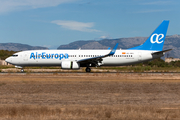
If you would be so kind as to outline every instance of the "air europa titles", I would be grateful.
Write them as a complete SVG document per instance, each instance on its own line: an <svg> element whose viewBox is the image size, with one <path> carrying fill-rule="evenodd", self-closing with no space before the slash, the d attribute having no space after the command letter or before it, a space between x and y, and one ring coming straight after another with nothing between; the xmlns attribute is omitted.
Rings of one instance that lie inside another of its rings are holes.
<svg viewBox="0 0 180 120"><path fill-rule="evenodd" d="M52 58L59 59L60 60L64 58L64 59L68 59L68 54L66 53L64 54L60 53L62 54L54 53L56 54L51 53L51 54L43 52L41 53L39 53L35 52L37 53L32 52L30 55L30 59L42 59L40 58L45 59L54 59Z"/></svg>

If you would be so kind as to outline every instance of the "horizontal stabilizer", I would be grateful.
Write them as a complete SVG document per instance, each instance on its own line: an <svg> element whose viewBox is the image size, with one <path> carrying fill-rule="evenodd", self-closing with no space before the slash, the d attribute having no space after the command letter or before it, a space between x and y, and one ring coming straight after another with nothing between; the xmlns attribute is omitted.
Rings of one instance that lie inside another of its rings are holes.
<svg viewBox="0 0 180 120"><path fill-rule="evenodd" d="M152 55L157 54L159 54L167 52L173 50L171 49L167 49L169 50L165 50L152 53Z"/></svg>

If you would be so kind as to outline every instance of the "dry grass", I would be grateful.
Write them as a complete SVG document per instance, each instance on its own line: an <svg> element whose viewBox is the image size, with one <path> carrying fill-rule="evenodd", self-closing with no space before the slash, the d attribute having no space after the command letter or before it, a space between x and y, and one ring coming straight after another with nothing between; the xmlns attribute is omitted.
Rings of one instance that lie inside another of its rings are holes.
<svg viewBox="0 0 180 120"><path fill-rule="evenodd" d="M81 119L98 120L115 119L120 120L118 119L129 120L134 120L157 119L159 120L176 119L180 118L180 109L161 109L156 107L144 106L135 106L131 105L121 106L82 106L74 106L58 107L38 106L30 106L25 105L19 106L11 106L3 105L5 106L0 106L0 111L2 111L0 114L0 118L3 119L24 120L50 120L48 119L56 120L63 119L61 120L68 119Z"/></svg>
<svg viewBox="0 0 180 120"><path fill-rule="evenodd" d="M0 119L9 120L30 120L34 119L37 120L41 120L78 119L82 120L86 119L93 120L120 119L131 120L147 120L152 119L165 120L180 119L180 78L177 73L177 75L166 75L130 74L78 74L72 73L74 74L36 75L31 74L25 75L0 75Z"/></svg>

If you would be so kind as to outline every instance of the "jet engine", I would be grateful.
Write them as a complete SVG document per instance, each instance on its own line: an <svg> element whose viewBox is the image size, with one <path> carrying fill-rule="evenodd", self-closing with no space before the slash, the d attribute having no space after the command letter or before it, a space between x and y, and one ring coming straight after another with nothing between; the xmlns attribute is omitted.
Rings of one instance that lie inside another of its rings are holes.
<svg viewBox="0 0 180 120"><path fill-rule="evenodd" d="M62 61L61 64L61 68L64 69L80 69L80 64L74 61Z"/></svg>

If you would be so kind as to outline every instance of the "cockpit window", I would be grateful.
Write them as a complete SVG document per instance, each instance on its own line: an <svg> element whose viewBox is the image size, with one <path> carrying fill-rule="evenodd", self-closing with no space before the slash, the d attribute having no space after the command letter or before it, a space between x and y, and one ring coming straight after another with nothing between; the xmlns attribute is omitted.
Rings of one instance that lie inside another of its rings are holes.
<svg viewBox="0 0 180 120"><path fill-rule="evenodd" d="M19 57L17 56L19 55L16 54L12 55L12 57Z"/></svg>

